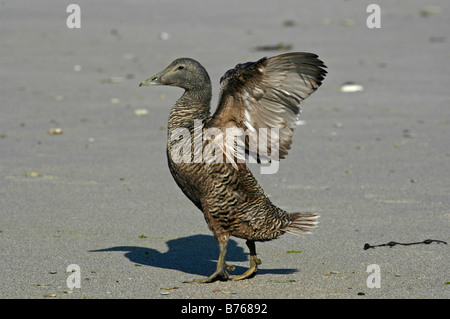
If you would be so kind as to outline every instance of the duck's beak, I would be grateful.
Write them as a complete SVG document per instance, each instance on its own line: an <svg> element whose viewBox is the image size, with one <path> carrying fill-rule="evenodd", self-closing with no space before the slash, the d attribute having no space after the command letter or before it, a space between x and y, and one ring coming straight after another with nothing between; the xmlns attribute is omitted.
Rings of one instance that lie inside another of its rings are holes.
<svg viewBox="0 0 450 319"><path fill-rule="evenodd" d="M160 82L160 77L164 74L166 70L165 70L161 72L140 83L139 86L147 86L162 85L161 80Z"/></svg>

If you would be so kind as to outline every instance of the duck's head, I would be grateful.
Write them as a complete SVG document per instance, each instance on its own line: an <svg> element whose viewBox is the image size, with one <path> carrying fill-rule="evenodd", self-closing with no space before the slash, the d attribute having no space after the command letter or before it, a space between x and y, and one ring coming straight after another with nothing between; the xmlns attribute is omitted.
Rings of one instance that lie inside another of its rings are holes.
<svg viewBox="0 0 450 319"><path fill-rule="evenodd" d="M178 58L162 71L142 82L141 82L139 86L145 86L164 85L180 87L188 91L205 88L205 86L210 86L210 79L208 74L204 67L198 61L188 58Z"/></svg>

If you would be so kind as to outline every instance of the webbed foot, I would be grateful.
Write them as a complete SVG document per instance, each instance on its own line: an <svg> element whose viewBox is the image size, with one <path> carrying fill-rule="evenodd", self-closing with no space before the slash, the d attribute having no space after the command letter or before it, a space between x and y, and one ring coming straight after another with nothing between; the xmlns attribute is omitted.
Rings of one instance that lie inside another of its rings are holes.
<svg viewBox="0 0 450 319"><path fill-rule="evenodd" d="M247 271L240 275L230 276L229 278L234 281L246 279L251 278L255 275L256 275L258 267L261 263L261 260L255 256L250 256L250 267Z"/></svg>

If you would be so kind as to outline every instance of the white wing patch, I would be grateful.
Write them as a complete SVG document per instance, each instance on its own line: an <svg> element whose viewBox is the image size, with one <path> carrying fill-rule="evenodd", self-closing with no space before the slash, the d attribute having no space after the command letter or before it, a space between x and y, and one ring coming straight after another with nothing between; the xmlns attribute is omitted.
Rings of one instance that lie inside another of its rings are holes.
<svg viewBox="0 0 450 319"><path fill-rule="evenodd" d="M244 107L245 105L244 112L245 121L244 123L249 130L253 133L257 132L256 131L254 127L252 126L251 121L251 117L249 111L250 109L251 111L251 106L248 100L248 99L250 96L248 92L246 91L244 91L243 97Z"/></svg>
<svg viewBox="0 0 450 319"><path fill-rule="evenodd" d="M245 109L244 113L246 121L244 123L251 132L254 133L256 132L255 128L251 125L251 117L247 109Z"/></svg>

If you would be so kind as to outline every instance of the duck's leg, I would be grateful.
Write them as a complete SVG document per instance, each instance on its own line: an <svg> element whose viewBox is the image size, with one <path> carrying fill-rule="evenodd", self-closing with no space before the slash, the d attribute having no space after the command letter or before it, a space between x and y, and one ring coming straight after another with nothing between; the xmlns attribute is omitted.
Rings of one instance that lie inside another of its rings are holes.
<svg viewBox="0 0 450 319"><path fill-rule="evenodd" d="M230 277L231 280L240 280L249 278L255 275L257 271L259 263L261 265L261 261L258 257L257 259L256 253L255 242L247 239L246 243L250 251L250 267L246 272L241 275L231 276Z"/></svg>
<svg viewBox="0 0 450 319"><path fill-rule="evenodd" d="M228 240L221 242L219 242L219 251L220 249L219 257L216 270L212 275L206 278L202 279L196 279L192 281L187 281L184 283L209 283L218 280L224 281L229 279L229 275L226 270L227 267L227 269L234 268L233 266L226 264L225 259L227 248Z"/></svg>

